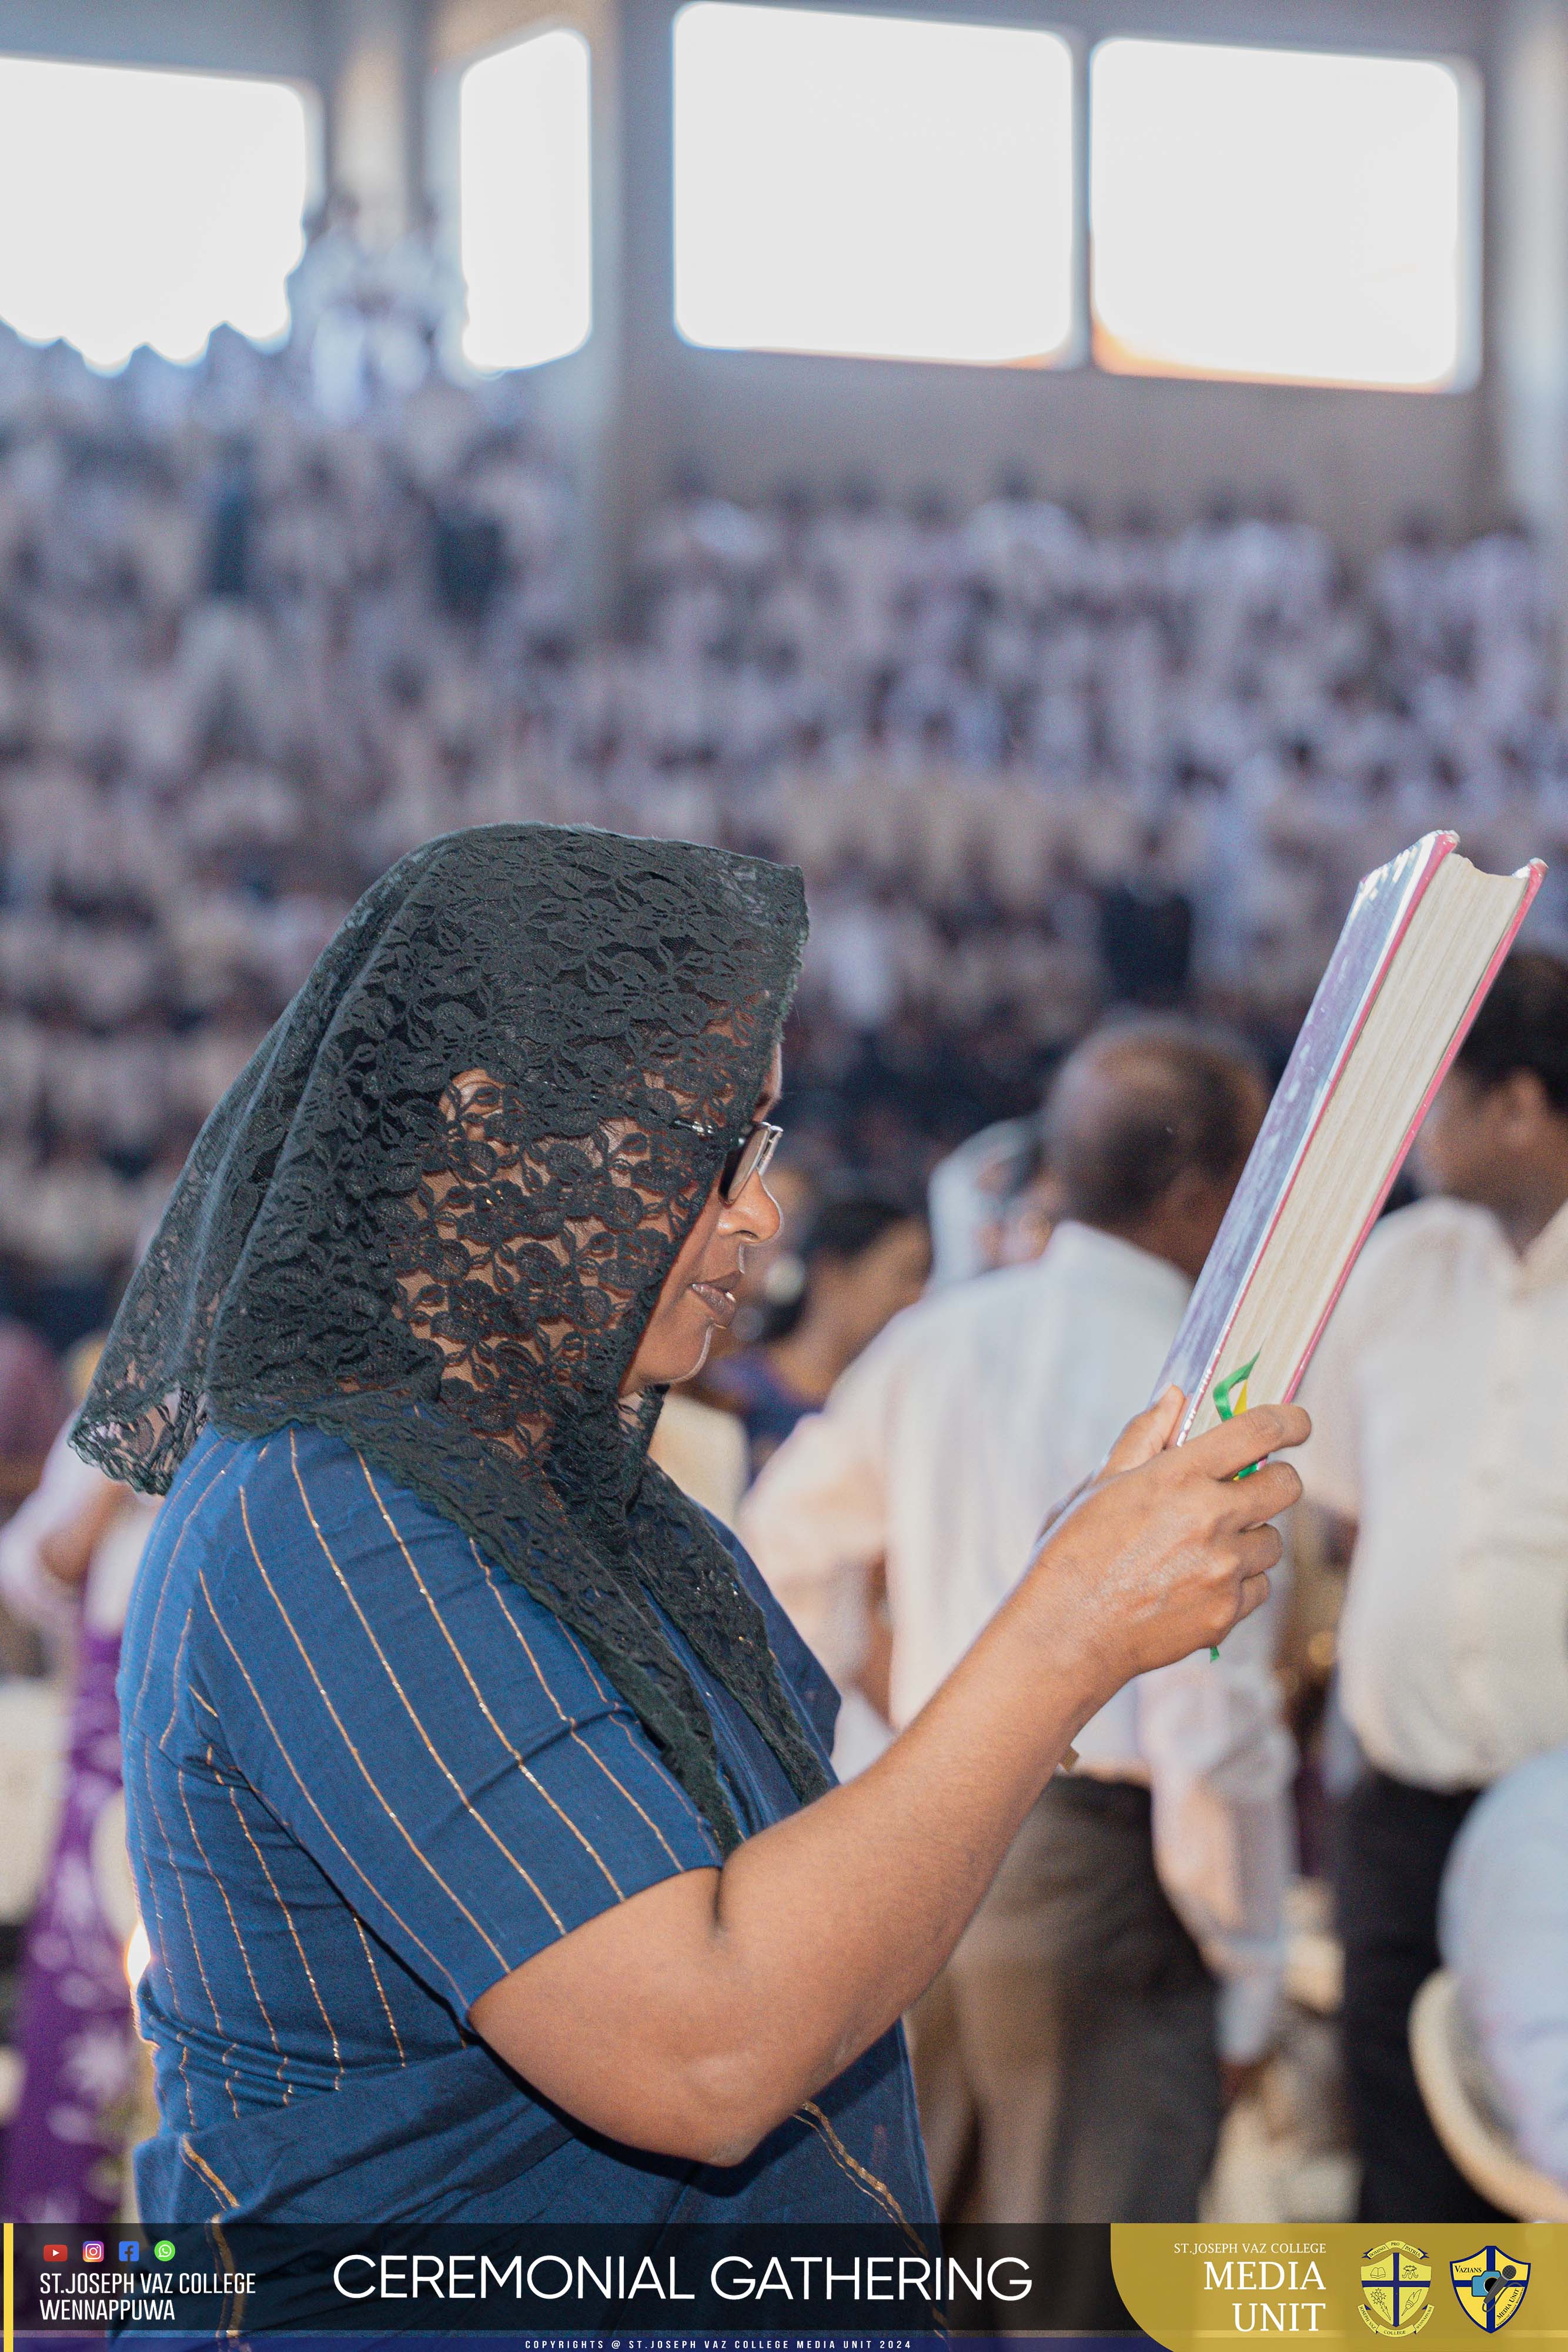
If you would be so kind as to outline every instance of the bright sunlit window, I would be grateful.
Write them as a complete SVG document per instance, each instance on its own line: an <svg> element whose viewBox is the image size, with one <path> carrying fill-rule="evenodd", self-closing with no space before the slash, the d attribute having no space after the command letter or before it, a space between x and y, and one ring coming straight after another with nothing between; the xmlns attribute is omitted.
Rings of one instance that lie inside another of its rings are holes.
<svg viewBox="0 0 1568 2352"><path fill-rule="evenodd" d="M1467 69L1443 61L1115 38L1098 46L1092 62L1092 238L1095 358L1110 369L1442 390L1473 382L1479 357L1479 99Z"/></svg>
<svg viewBox="0 0 1568 2352"><path fill-rule="evenodd" d="M66 338L99 368L116 368L142 342L178 362L198 358L213 328L225 322L261 341L279 337L288 323L284 281L300 255L310 163L308 116L301 92L282 82L8 58L0 63L0 318L37 342Z"/></svg>
<svg viewBox="0 0 1568 2352"><path fill-rule="evenodd" d="M683 336L704 346L986 363L1045 364L1066 355L1074 333L1072 69L1067 43L1050 32L694 0L674 25L675 317Z"/></svg>
<svg viewBox="0 0 1568 2352"><path fill-rule="evenodd" d="M462 77L459 100L461 252L468 299L464 353L475 367L503 370L530 366L567 354L584 343L591 324L590 61L587 42L573 30L547 31L476 62Z"/></svg>

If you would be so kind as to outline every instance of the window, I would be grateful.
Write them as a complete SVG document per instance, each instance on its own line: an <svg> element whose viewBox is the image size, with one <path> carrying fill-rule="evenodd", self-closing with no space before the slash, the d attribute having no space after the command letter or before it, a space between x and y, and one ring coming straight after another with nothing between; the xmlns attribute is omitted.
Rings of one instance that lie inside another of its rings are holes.
<svg viewBox="0 0 1568 2352"><path fill-rule="evenodd" d="M1119 372L1184 373L1436 389L1472 382L1478 362L1479 99L1467 71L1446 62L1115 38L1098 46L1092 62L1092 194L1093 351L1101 364Z"/></svg>
<svg viewBox="0 0 1568 2352"><path fill-rule="evenodd" d="M284 82L9 58L0 59L0 317L32 341L69 340L95 366L116 368L142 342L179 362L198 358L213 328L225 321L258 341L280 337L288 323L284 281L302 251L301 223L310 184L310 139L302 93Z"/></svg>
<svg viewBox="0 0 1568 2352"><path fill-rule="evenodd" d="M674 26L675 317L683 336L704 346L987 363L1046 364L1068 355L1073 336L1074 202L1071 57L1064 40L1047 32L694 0Z"/></svg>
<svg viewBox="0 0 1568 2352"><path fill-rule="evenodd" d="M583 37L570 29L542 33L475 63L463 75L459 89L459 173L462 266L468 293L464 353L475 367L495 370L527 367L565 355L586 341L591 324L590 58Z"/></svg>

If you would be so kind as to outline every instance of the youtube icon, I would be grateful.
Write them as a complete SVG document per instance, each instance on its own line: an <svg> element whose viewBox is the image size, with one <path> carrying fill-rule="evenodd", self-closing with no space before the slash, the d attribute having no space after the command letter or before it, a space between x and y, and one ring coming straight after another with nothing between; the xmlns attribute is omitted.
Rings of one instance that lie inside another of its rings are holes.
<svg viewBox="0 0 1568 2352"><path fill-rule="evenodd" d="M65 2264L68 2260L68 2249L67 2245L58 2243L46 2243L42 2250L42 2260L46 2264L56 2265Z"/></svg>

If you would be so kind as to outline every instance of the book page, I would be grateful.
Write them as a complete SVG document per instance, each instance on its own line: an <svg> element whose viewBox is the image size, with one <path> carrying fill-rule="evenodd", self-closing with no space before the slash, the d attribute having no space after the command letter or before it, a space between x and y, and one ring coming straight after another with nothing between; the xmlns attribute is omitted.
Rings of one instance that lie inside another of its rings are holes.
<svg viewBox="0 0 1568 2352"><path fill-rule="evenodd" d="M1233 1313L1278 1213L1278 1209L1367 1013L1394 949L1422 895L1456 844L1453 834L1432 834L1363 879L1185 1317L1158 1385L1178 1384L1196 1408Z"/></svg>
<svg viewBox="0 0 1568 2352"><path fill-rule="evenodd" d="M1355 1248L1396 1174L1416 1116L1529 886L1524 877L1482 876L1460 857L1445 860L1419 903L1315 1129L1228 1331L1217 1378L1257 1359L1246 1390L1249 1405L1281 1401L1294 1392L1310 1349ZM1217 1421L1211 1381L1186 1433L1197 1435Z"/></svg>

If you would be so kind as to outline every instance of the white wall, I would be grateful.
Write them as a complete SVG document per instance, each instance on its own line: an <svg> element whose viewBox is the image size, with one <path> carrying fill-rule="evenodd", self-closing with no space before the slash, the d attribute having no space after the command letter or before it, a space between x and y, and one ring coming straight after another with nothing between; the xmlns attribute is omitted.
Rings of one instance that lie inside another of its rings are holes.
<svg viewBox="0 0 1568 2352"><path fill-rule="evenodd" d="M898 494L935 487L964 504L986 495L1008 468L1108 516L1137 504L1177 523L1222 494L1250 502L1281 496L1356 557L1418 508L1456 533L1479 527L1527 496L1552 430L1521 424L1521 369L1495 366L1498 286L1507 279L1490 204L1487 362L1476 391L1432 396L1110 377L1092 371L979 370L698 351L680 341L672 321L670 26L675 0L0 0L0 48L286 74L319 81L330 101L367 45L394 37L405 65L402 122L388 126L388 172L397 146L441 189L441 138L416 153L423 128L440 131L442 95L464 59L533 25L576 22L593 47L596 168L595 331L584 352L538 372L541 400L580 452L600 610L612 610L623 556L641 519L680 470L694 467L735 497L759 498L790 478L826 491L863 472ZM1488 73L1487 171L1495 184L1509 139L1509 78L1489 79L1522 7L1554 8L1557 0L946 0L947 11L1101 35L1117 30L1469 55ZM436 75L423 118L419 102L425 64ZM922 0L853 0L908 11Z"/></svg>
<svg viewBox="0 0 1568 2352"><path fill-rule="evenodd" d="M1135 503L1180 522L1221 491L1250 502L1283 493L1299 514L1324 525L1353 555L1383 538L1412 507L1431 510L1456 531L1486 520L1496 504L1493 434L1486 383L1470 394L1427 395L1114 377L1084 368L1060 371L977 370L699 351L681 343L670 324L669 0L626 0L624 78L637 102L625 128L634 199L628 215L628 337L641 427L627 488L630 516L640 513L683 459L698 462L722 489L752 496L791 476L827 488L857 468L902 491L935 482L964 503L988 494L1003 468L1019 466L1048 490L1077 498L1104 515ZM1487 7L1458 0L1046 0L1043 5L989 0L973 14L1106 32L1124 30L1453 53L1485 59Z"/></svg>

